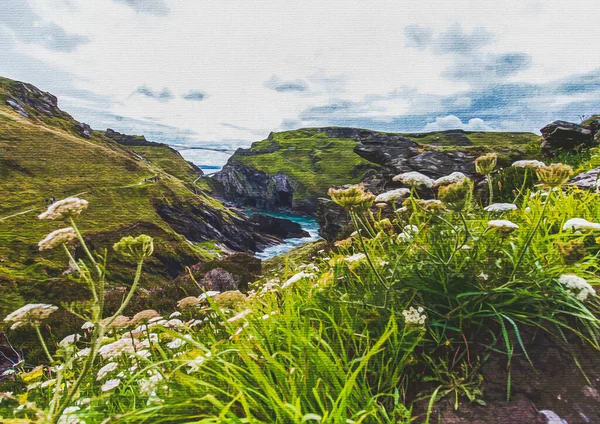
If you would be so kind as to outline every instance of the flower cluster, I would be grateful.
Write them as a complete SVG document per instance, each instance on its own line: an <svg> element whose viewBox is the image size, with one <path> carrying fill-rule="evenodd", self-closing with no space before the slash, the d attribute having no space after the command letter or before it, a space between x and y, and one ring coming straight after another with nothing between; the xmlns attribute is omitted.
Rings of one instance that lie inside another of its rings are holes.
<svg viewBox="0 0 600 424"><path fill-rule="evenodd" d="M311 273L307 273L303 271L302 271L289 278L282 286L281 284L281 288L286 288L299 281L305 278L314 278L315 274Z"/></svg>
<svg viewBox="0 0 600 424"><path fill-rule="evenodd" d="M56 202L49 206L47 210L38 216L39 219L51 219L51 220L80 215L82 211L87 209L88 205L88 201L75 197L70 197Z"/></svg>
<svg viewBox="0 0 600 424"><path fill-rule="evenodd" d="M15 329L27 325L31 325L35 326L41 324L41 322L47 318L59 308L49 304L28 304L9 314L4 320L6 323L13 323L10 329Z"/></svg>
<svg viewBox="0 0 600 424"><path fill-rule="evenodd" d="M51 249L62 244L65 244L77 238L77 234L72 227L68 227L56 230L47 235L44 239L39 242L38 245L40 251L44 250Z"/></svg>
<svg viewBox="0 0 600 424"><path fill-rule="evenodd" d="M424 325L426 318L427 318L425 314L423 314L425 308L421 307L415 308L411 306L408 310L404 310L402 313L405 319L406 325Z"/></svg>
<svg viewBox="0 0 600 424"><path fill-rule="evenodd" d="M600 223L594 223L582 218L572 218L567 220L563 226L563 231L569 230L574 231L591 231L600 230Z"/></svg>
<svg viewBox="0 0 600 424"><path fill-rule="evenodd" d="M332 199L336 203L343 208L355 212L363 212L370 208L374 202L375 196L371 193L365 192L363 185L354 185L347 188L338 189L332 188L328 189L328 194Z"/></svg>
<svg viewBox="0 0 600 424"><path fill-rule="evenodd" d="M427 188L432 188L434 184L434 180L431 178L419 172L415 171L411 171L394 176L392 180L396 182L400 182L403 184L417 187L420 186L424 186Z"/></svg>
<svg viewBox="0 0 600 424"><path fill-rule="evenodd" d="M460 181L465 178L467 178L465 174L461 172L453 172L450 174L439 178L434 181L434 187L436 187L451 184L456 183Z"/></svg>
<svg viewBox="0 0 600 424"><path fill-rule="evenodd" d="M488 223L488 228L496 230L501 233L501 237L505 237L520 227L518 225L508 220L489 220Z"/></svg>
<svg viewBox="0 0 600 424"><path fill-rule="evenodd" d="M398 188L378 195L375 199L375 203L388 203L402 200L410 194L410 190L405 188Z"/></svg>
<svg viewBox="0 0 600 424"><path fill-rule="evenodd" d="M555 163L548 166L540 167L536 169L537 176L544 185L550 187L557 187L565 183L573 172L573 167L559 163Z"/></svg>
<svg viewBox="0 0 600 424"><path fill-rule="evenodd" d="M494 203L484 208L485 211L490 212L499 212L499 213L517 210L517 206L515 204L511 203Z"/></svg>
<svg viewBox="0 0 600 424"><path fill-rule="evenodd" d="M440 187L438 194L439 199L448 205L449 209L458 212L468 209L471 203L473 190L473 182L468 178L464 178L455 183Z"/></svg>
<svg viewBox="0 0 600 424"><path fill-rule="evenodd" d="M585 301L589 295L596 296L596 291L585 279L572 274L562 274L559 279L558 282L566 287L569 294L576 297L579 301Z"/></svg>
<svg viewBox="0 0 600 424"><path fill-rule="evenodd" d="M479 157L475 160L475 164L476 170L479 174L484 175L490 175L494 170L496 166L497 162L497 157L498 157L496 153L489 153Z"/></svg>
<svg viewBox="0 0 600 424"><path fill-rule="evenodd" d="M542 167L546 167L545 163L537 160L519 160L514 162L513 162L511 166L513 167L524 168L532 168L536 169Z"/></svg>

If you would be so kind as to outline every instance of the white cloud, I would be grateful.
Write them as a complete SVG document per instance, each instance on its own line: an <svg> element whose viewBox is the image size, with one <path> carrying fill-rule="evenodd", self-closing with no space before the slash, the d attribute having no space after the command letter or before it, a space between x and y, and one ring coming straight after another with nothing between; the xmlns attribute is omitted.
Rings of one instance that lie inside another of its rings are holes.
<svg viewBox="0 0 600 424"><path fill-rule="evenodd" d="M436 117L435 121L425 124L424 131L441 131L453 129L461 129L467 131L493 131L494 129L486 124L481 118L473 118L464 124L455 114L442 117Z"/></svg>
<svg viewBox="0 0 600 424"><path fill-rule="evenodd" d="M477 106L464 92L494 80L494 72L478 72L483 68L497 69L482 58L501 58L510 53L521 53L530 58L530 68L504 76L512 83L535 83L554 80L575 73L585 73L600 66L600 60L592 42L600 38L600 26L594 22L600 14L600 4L594 0L572 0L568 8L587 12L567 14L563 3L514 0L486 3L486 7L474 7L471 1L424 0L417 2L342 0L271 1L219 0L156 0L146 3L136 0L29 0L30 8L49 26L61 28L86 40L69 51L56 51L43 44L15 40L10 63L19 58L30 63L33 59L68 77L71 88L111 99L91 106L69 110L79 119L97 126L109 124L118 130L125 122L179 129L173 138L186 137L189 143L206 142L248 143L289 125L330 124L333 118L347 119L348 124L363 126L373 121L394 124L408 115L444 116ZM448 70L456 71L451 46L474 55L468 79L449 80ZM51 71L42 76L25 66L17 68L4 60L0 62L0 75L10 65L9 77L45 85ZM336 102L350 107L302 120L320 106L323 111ZM451 42L426 48L429 42L447 37ZM490 126L472 119L462 126ZM58 85L56 96L73 94ZM407 36L405 27L420 28ZM195 96L197 101L189 101L189 93L204 93ZM454 96L454 102L443 103L443 97ZM147 95L135 94L141 86ZM151 9L140 9L142 4L151 4ZM128 118L117 122L115 115ZM390 127L399 131L407 128Z"/></svg>

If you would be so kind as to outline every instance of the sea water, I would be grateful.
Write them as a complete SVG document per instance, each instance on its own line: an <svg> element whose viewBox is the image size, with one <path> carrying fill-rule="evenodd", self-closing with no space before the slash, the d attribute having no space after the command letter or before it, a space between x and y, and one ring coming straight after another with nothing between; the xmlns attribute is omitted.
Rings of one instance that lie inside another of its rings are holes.
<svg viewBox="0 0 600 424"><path fill-rule="evenodd" d="M292 238L284 239L284 242L279 244L267 247L263 252L259 252L255 254L255 257L264 260L286 253L295 248L307 243L319 240L322 238L318 235L319 225L317 221L313 217L282 213L260 212L248 211L247 214L260 213L290 220L301 225L302 229L306 231L310 234L308 237L300 238Z"/></svg>

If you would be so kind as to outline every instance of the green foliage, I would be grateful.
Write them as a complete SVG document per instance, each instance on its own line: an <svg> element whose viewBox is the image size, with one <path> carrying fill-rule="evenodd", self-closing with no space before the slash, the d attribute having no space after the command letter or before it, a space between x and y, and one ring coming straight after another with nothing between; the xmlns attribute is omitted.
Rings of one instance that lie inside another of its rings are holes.
<svg viewBox="0 0 600 424"><path fill-rule="evenodd" d="M104 355L85 378L72 404L81 408L71 412L88 422L109 417L128 422L233 422L408 423L414 420L411 403L425 399L431 409L443 397L451 397L457 407L460 398L483 404L481 367L492 352L504 354L509 372L506 395L510 396L510 363L514 354L528 357L528 328L551 333L559 344L574 336L600 350L600 301L592 289L599 284L600 233L592 228L577 233L563 226L569 218L582 218L594 223L600 221L598 194L566 188L518 192L518 209L504 212L486 212L478 206L429 210L417 199L411 197L412 208L382 219L370 213L351 213L357 232L332 252L308 246L303 254L313 260L298 265L299 257L280 260L267 267L265 278L252 284L247 300L237 293L235 307L227 308L207 295L189 299L180 319L163 319L149 326L131 323L109 334L102 351L117 351L123 340L140 347L138 354L127 349L111 358ZM9 417L17 405L34 400L38 408L46 408L56 386L34 387L0 405ZM579 288L565 285L571 274L587 280L588 294L582 297ZM29 384L53 380L21 372L18 376ZM77 360L72 364L73 379L82 371L82 362ZM90 341L84 333L75 351L89 346ZM13 414L24 417L27 407Z"/></svg>

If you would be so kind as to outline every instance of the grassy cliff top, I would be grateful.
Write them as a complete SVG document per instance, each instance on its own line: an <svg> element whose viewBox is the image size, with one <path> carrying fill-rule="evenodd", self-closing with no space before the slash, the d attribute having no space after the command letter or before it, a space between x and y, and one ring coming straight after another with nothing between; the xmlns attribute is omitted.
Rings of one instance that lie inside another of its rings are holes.
<svg viewBox="0 0 600 424"><path fill-rule="evenodd" d="M271 175L278 173L286 174L299 184L299 190L294 194L295 198L324 196L330 186L359 183L366 173L380 167L355 153L354 149L359 143L358 138L351 138L353 129L331 128L311 128L273 133L267 139L253 143L250 149L236 153L233 160L246 166L257 169ZM399 136L407 138L421 145L423 150L429 149L447 151L461 151L476 156L485 152L494 151L501 154L524 153L539 143L539 136L532 133L514 132L468 132L460 130L423 133L385 133L358 129L354 131L369 134ZM336 136L348 133L346 138Z"/></svg>

